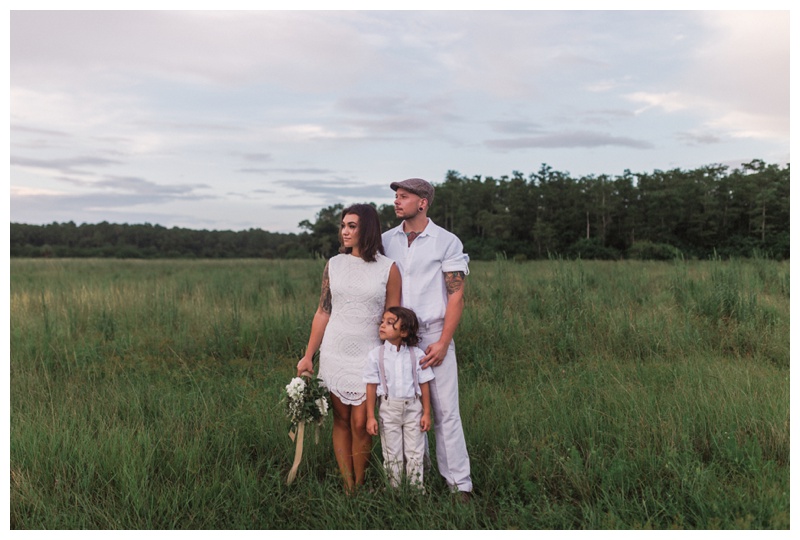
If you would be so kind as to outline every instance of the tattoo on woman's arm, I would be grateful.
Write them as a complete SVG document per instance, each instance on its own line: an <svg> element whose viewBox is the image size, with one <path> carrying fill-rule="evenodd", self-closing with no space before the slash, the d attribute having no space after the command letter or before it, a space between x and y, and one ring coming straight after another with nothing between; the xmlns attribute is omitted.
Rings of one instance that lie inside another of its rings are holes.
<svg viewBox="0 0 800 540"><path fill-rule="evenodd" d="M330 315L332 311L332 299L330 287L330 283L328 265L326 264L323 274L321 293L319 305L322 311Z"/></svg>
<svg viewBox="0 0 800 540"><path fill-rule="evenodd" d="M463 288L464 283L465 273L461 271L456 271L454 272L446 272L444 273L447 292L448 295L451 295L459 291Z"/></svg>

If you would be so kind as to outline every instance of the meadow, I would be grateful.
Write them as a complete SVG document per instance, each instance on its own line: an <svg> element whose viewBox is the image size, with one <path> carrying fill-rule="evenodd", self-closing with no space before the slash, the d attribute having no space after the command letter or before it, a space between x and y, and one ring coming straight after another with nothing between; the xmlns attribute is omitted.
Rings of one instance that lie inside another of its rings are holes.
<svg viewBox="0 0 800 540"><path fill-rule="evenodd" d="M330 445L330 420L321 427L318 445L309 433L296 482L285 485L295 449L280 399L306 343L325 261L231 260L10 260L10 526L15 529L788 529L790 525L790 446L789 263L757 259L725 261L619 262L583 261L473 262L467 282L467 304L456 339L459 358L461 407L476 494L470 504L457 503L434 471L425 477L426 493L385 487L377 437L365 488L350 497L344 494Z"/></svg>

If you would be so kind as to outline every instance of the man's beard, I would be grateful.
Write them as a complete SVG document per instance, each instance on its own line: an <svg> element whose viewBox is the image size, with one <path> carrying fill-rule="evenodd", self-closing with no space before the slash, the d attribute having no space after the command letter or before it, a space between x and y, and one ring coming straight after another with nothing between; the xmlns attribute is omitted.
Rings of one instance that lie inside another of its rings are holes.
<svg viewBox="0 0 800 540"><path fill-rule="evenodd" d="M406 220L412 219L414 218L421 213L421 212L418 208L414 210L413 214L409 215L409 214L404 215L401 219L405 221Z"/></svg>

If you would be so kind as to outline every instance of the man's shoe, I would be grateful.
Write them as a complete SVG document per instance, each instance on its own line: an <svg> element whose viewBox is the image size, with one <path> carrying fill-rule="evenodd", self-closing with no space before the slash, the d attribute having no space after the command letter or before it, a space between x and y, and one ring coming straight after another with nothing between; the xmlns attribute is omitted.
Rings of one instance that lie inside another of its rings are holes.
<svg viewBox="0 0 800 540"><path fill-rule="evenodd" d="M457 500L459 503L466 504L470 503L472 499L472 492L466 491L459 491L457 494Z"/></svg>

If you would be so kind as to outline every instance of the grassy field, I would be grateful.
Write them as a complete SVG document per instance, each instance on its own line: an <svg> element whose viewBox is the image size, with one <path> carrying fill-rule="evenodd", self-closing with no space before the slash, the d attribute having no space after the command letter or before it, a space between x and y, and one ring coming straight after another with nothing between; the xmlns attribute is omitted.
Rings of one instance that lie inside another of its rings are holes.
<svg viewBox="0 0 800 540"><path fill-rule="evenodd" d="M12 529L406 529L429 528L492 529L786 529L790 526L789 329L789 264L769 261L603 262L598 261L474 262L467 284L467 305L457 337L462 411L477 497L467 506L454 502L436 473L426 476L427 495L384 488L377 437L366 488L350 498L343 493L331 449L329 421L321 430L319 445L309 436L296 483L285 486L294 451L279 398L306 343L319 289L323 261L263 261L15 260L11 260L10 314L10 522Z"/></svg>

